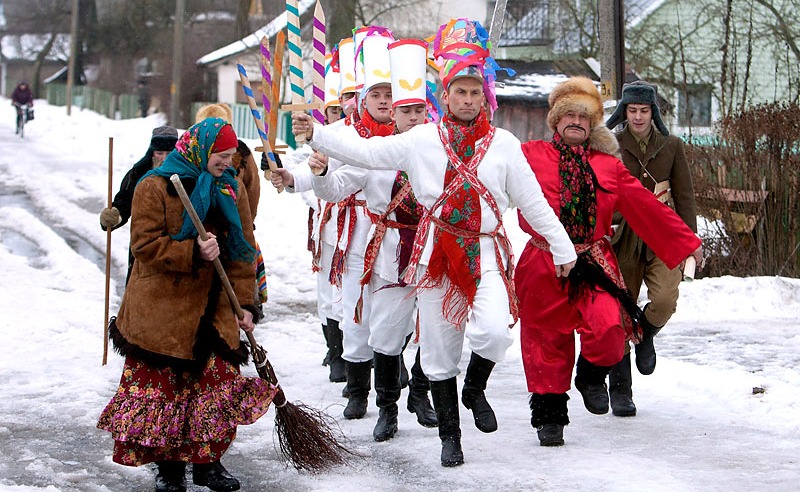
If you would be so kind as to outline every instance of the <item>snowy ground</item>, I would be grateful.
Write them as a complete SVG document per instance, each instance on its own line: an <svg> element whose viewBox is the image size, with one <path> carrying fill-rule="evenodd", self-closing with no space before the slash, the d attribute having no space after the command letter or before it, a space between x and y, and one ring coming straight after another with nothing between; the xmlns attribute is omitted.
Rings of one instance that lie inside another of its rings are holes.
<svg viewBox="0 0 800 492"><path fill-rule="evenodd" d="M397 437L385 443L373 443L371 433L377 414L372 395L366 420L343 421L341 384L327 383L327 369L320 365L325 347L315 313L314 283L305 246L306 209L297 195L278 194L264 182L256 234L265 254L269 276L270 299L265 320L255 334L268 351L288 397L324 409L337 418L352 447L366 456L350 465L317 476L288 469L276 458L273 437L273 411L254 425L244 427L223 461L249 491L579 490L720 491L797 490L800 468L800 280L783 278L713 278L683 284L678 312L657 341L659 368L651 377L634 376L635 401L640 413L631 419L589 415L577 393L570 391L570 424L563 448L541 448L531 427L518 343L513 345L492 376L487 394L497 413L501 429L488 435L475 430L469 410L461 411L465 465L451 470L439 466L440 446L435 429L424 429L403 408ZM3 324L0 342L0 491L149 491L154 487L151 467L129 468L112 463L110 435L95 428L97 416L117 388L122 359L112 352L103 367L105 233L100 230L97 217L107 198L108 137L114 137L114 193L127 169L145 152L151 129L162 123L158 116L114 122L77 109L68 119L63 108L36 101L36 119L27 127L24 141L13 135L13 109L7 99L0 99L0 307ZM128 226L113 233L112 315L117 311L124 279L128 237ZM525 242L512 213L506 221L517 246Z"/></svg>

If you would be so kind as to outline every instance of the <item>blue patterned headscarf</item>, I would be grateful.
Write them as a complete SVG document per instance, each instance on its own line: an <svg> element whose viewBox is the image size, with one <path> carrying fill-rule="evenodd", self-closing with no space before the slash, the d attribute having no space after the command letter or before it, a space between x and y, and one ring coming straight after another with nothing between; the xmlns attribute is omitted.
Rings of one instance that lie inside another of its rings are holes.
<svg viewBox="0 0 800 492"><path fill-rule="evenodd" d="M216 178L206 169L216 138L222 127L228 124L222 118L207 118L191 127L181 135L173 150L167 157L162 165L148 172L145 176L156 175L169 179L175 173L182 179L187 178L196 180L196 186L189 198L201 221L204 221L210 208L215 207L221 211L229 224L227 239L227 245L230 256L233 260L253 262L256 252L244 237L241 221L236 203L238 190L238 185L233 169L229 168L224 171L221 177ZM181 240L198 237L198 233L187 212L184 210L182 230L171 238Z"/></svg>

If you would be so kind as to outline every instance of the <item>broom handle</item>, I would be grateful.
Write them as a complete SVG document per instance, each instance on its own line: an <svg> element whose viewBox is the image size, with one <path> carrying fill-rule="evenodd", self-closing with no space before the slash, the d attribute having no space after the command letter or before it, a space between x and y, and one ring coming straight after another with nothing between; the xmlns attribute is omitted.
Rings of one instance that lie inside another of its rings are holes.
<svg viewBox="0 0 800 492"><path fill-rule="evenodd" d="M170 178L189 216L198 232L200 238L204 241L208 240L207 233L188 196L177 174L173 174ZM222 282L223 286L230 301L236 316L240 319L244 319L244 312L240 305L227 275L218 256L213 261L214 266L218 275ZM252 333L245 332L248 339L252 347L259 347ZM263 364L265 361L254 361L256 365Z"/></svg>
<svg viewBox="0 0 800 492"><path fill-rule="evenodd" d="M110 294L111 256L111 237L112 227L108 227L106 231L106 251L105 274L105 302L103 340L103 351L102 364L104 367L107 363L108 351L108 329ZM107 198L108 208L112 208L112 184L113 162L113 137L109 137L108 150L108 175Z"/></svg>

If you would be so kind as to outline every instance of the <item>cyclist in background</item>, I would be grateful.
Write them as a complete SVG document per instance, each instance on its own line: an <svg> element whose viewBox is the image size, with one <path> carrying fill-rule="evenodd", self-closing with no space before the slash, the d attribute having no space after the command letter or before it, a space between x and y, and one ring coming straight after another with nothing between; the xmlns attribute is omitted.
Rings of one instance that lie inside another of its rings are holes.
<svg viewBox="0 0 800 492"><path fill-rule="evenodd" d="M22 122L23 110L24 106L27 113L28 107L33 107L33 95L29 85L24 81L20 81L11 95L12 103L16 109L17 115L16 124L17 132L18 134Z"/></svg>

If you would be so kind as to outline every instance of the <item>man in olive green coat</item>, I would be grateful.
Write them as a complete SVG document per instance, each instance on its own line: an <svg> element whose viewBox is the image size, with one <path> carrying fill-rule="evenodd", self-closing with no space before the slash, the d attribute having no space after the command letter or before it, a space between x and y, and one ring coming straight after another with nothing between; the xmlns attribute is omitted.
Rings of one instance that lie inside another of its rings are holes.
<svg viewBox="0 0 800 492"><path fill-rule="evenodd" d="M642 80L623 86L622 100L606 124L611 129L622 123L626 124L616 135L624 163L633 176L638 178L645 187L654 192L659 200L672 208L693 231L697 231L695 201L691 175L686 159L683 140L669 134L661 118L655 87ZM636 364L640 374L649 375L654 371L657 359L652 339L668 321L676 309L682 268L668 269L622 220L612 241L626 285L637 299L643 281L647 287L649 302L646 306L642 323L643 339L636 347ZM635 416L636 408L632 400L630 348L626 346L626 356L609 373L609 390L613 415L620 416Z"/></svg>

